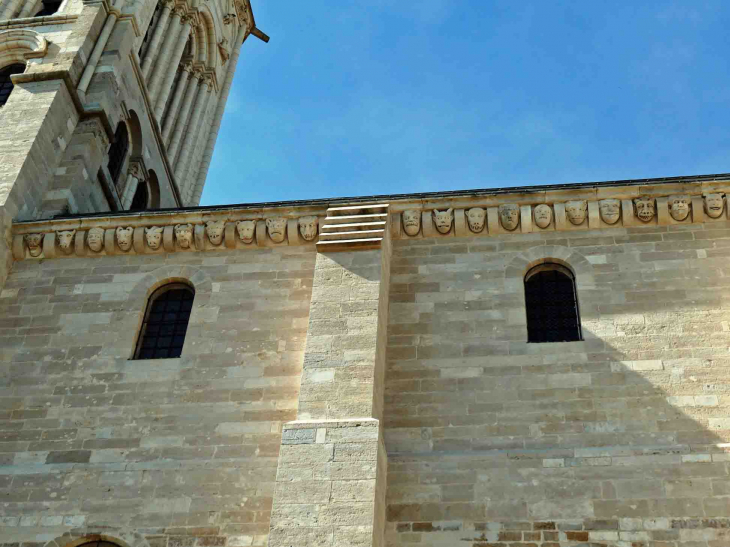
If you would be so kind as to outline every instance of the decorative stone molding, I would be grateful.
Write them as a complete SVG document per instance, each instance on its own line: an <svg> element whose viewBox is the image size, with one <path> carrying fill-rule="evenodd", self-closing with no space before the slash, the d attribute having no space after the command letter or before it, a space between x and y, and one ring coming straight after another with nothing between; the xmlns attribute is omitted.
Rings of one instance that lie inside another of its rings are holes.
<svg viewBox="0 0 730 547"><path fill-rule="evenodd" d="M431 200L400 195L392 204L361 204L325 208L325 202L254 208L249 206L230 207L216 211L192 210L150 212L115 216L14 223L12 248L14 259L90 256L255 249L265 247L305 245L316 241L318 249L357 248L378 245L387 234L393 239L457 237L498 237L547 231L582 231L697 223L724 223L730 220L730 210L726 202L730 180L706 184L668 184L598 187L587 190L564 188L551 192L501 192L490 195L433 195Z"/></svg>
<svg viewBox="0 0 730 547"><path fill-rule="evenodd" d="M298 218L277 217L231 221L225 219L162 225L157 217L155 224L133 226L124 224L125 218L119 218L120 225L112 226L107 218L102 221L103 226L89 225L95 220L90 218L86 224L73 229L57 229L47 232L22 232L13 236L13 256L17 260L28 258L54 258L66 256L105 256L119 254L153 254L158 252L197 251L228 249L266 247L278 245L301 245L317 242L320 220L317 215L306 215ZM47 221L43 223L49 230L60 222ZM176 215L170 214L168 219L175 221Z"/></svg>
<svg viewBox="0 0 730 547"><path fill-rule="evenodd" d="M48 47L48 42L43 36L36 32L28 29L12 29L8 30L0 31L0 66L4 66L13 62L24 62L33 59L37 59L45 57Z"/></svg>

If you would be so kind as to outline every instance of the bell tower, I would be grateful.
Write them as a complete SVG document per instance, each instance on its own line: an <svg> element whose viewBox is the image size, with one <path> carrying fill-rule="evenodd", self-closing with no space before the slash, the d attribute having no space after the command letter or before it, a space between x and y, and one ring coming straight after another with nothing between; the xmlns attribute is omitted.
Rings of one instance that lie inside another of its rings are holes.
<svg viewBox="0 0 730 547"><path fill-rule="evenodd" d="M250 0L62 0L0 0L0 103L0 221L6 235L12 220L44 219L77 214L196 206L199 202L242 45L250 34L266 42L269 38L256 27ZM4 280L10 262L7 235L0 243L0 281Z"/></svg>

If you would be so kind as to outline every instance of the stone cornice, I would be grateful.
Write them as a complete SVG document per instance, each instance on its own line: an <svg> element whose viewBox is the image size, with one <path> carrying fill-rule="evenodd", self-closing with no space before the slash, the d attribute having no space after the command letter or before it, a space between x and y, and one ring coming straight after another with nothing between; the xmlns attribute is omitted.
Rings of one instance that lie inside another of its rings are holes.
<svg viewBox="0 0 730 547"><path fill-rule="evenodd" d="M652 180L508 189L497 189L393 196L366 200L372 203L389 203L389 237L399 239L434 237L480 237L549 231L585 231L632 227L727 222L730 218L730 175L678 179ZM361 198L345 198L312 202L295 202L186 209L86 216L51 220L13 223L13 254L16 260L33 257L46 258L65 256L101 256L117 254L142 254L198 250L245 249L306 244L318 241L322 226L331 224L328 211L343 205L358 209ZM98 252L88 246L88 232L93 228L104 230L104 243ZM151 227L159 227L164 235L158 248L154 248L154 230L149 231L151 241L146 235ZM131 242L126 251L120 247L120 238L128 237ZM73 245L61 246L62 237L73 239ZM174 228L179 225L190 225L178 233ZM317 217L312 234L313 217ZM38 251L40 237L42 250Z"/></svg>

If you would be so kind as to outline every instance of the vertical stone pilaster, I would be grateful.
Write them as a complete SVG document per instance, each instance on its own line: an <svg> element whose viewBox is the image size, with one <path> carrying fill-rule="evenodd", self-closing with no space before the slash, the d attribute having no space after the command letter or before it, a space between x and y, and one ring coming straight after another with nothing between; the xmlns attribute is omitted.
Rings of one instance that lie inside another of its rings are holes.
<svg viewBox="0 0 730 547"><path fill-rule="evenodd" d="M271 520L269 547L318 547L348 545L381 547L385 518L385 487L387 460L380 421L382 413L384 368L388 309L390 245L385 237L381 246L374 249L319 253L316 262L297 421L284 424Z"/></svg>

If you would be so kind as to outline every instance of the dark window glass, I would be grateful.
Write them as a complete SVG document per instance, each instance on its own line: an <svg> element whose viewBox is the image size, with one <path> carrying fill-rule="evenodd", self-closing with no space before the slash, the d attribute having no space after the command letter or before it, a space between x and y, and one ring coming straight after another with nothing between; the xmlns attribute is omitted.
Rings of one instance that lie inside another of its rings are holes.
<svg viewBox="0 0 730 547"><path fill-rule="evenodd" d="M192 288L183 284L177 283L164 286L153 293L149 300L134 359L176 358L181 355L194 297L194 292Z"/></svg>
<svg viewBox="0 0 730 547"><path fill-rule="evenodd" d="M0 108L7 102L8 98L14 87L10 77L14 74L19 74L24 72L25 68L25 64L12 64L0 70Z"/></svg>
<svg viewBox="0 0 730 547"><path fill-rule="evenodd" d="M574 275L566 268L556 264L542 264L529 271L525 278L525 291L528 337L528 342L556 342L577 341L581 340L580 324L576 293Z"/></svg>
<svg viewBox="0 0 730 547"><path fill-rule="evenodd" d="M42 5L43 5L42 9L37 13L36 12L35 17L38 17L51 15L57 12L62 2L60 1L44 0Z"/></svg>
<svg viewBox="0 0 730 547"><path fill-rule="evenodd" d="M109 150L108 169L114 183L118 182L119 175L123 165L128 150L129 140L126 126L124 122L120 122L117 127L114 138L114 142Z"/></svg>
<svg viewBox="0 0 730 547"><path fill-rule="evenodd" d="M145 181L140 181L137 188L130 207L130 211L138 211L147 209L148 197L148 193Z"/></svg>

